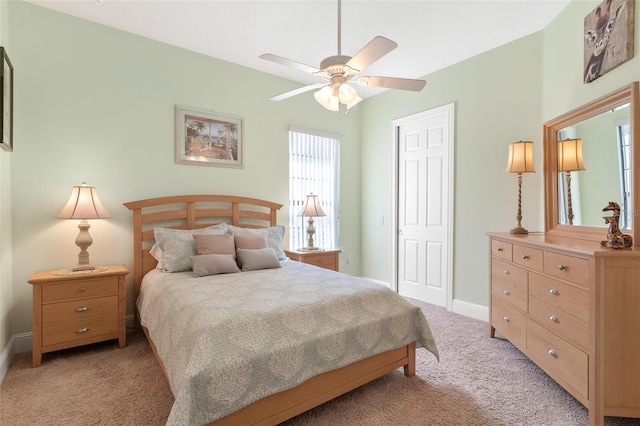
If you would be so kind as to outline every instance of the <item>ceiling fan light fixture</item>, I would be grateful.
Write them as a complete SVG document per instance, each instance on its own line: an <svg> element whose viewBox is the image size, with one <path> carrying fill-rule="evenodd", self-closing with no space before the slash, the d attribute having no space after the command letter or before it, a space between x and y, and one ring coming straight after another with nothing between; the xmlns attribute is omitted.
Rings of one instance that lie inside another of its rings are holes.
<svg viewBox="0 0 640 426"><path fill-rule="evenodd" d="M338 92L338 96L340 103L347 105L356 99L358 95L355 89L347 83L344 83L339 86Z"/></svg>
<svg viewBox="0 0 640 426"><path fill-rule="evenodd" d="M324 108L334 112L339 110L339 100L337 96L334 96L334 92L333 88L327 85L321 89L314 93L314 97L318 103L324 107Z"/></svg>

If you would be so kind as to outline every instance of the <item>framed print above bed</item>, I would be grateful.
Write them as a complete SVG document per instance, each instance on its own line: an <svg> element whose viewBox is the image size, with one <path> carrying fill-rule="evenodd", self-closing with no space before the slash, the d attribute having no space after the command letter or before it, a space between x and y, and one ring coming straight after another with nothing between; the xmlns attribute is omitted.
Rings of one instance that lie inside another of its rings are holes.
<svg viewBox="0 0 640 426"><path fill-rule="evenodd" d="M8 151L13 151L13 66L4 47L0 47L0 55L2 58L2 66L0 69L0 87L2 100L0 112L0 121L2 129L2 138L0 142L0 147Z"/></svg>
<svg viewBox="0 0 640 426"><path fill-rule="evenodd" d="M176 105L175 110L175 163L183 164L243 168L243 119L239 117L217 113L212 111Z"/></svg>

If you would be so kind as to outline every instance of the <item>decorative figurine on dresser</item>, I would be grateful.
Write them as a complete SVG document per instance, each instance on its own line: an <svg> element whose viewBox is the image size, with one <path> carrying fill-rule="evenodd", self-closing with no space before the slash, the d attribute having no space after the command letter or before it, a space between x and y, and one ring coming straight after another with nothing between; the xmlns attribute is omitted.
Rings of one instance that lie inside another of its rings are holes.
<svg viewBox="0 0 640 426"><path fill-rule="evenodd" d="M544 232L524 234L505 232L489 233L489 336L505 338L589 410L589 426L603 426L605 417L625 417L640 420L640 219L635 213L639 210L640 190L640 129L640 83L635 82L543 124L544 190ZM565 168L560 166L560 145L569 136L582 140L590 167L582 172L581 182L586 195L574 201L573 208L580 212L580 220L568 221L569 208L567 188L563 183ZM617 156L616 128L609 127L625 120L630 123L628 139L631 155L628 159L628 171L611 166L610 158ZM610 199L609 191L598 191L624 181L623 209L615 202L608 203L602 210L608 229L603 226L600 214L591 215L586 212L600 212L603 200ZM597 181L611 183L601 186L591 184ZM603 134L612 135L609 141Z"/></svg>

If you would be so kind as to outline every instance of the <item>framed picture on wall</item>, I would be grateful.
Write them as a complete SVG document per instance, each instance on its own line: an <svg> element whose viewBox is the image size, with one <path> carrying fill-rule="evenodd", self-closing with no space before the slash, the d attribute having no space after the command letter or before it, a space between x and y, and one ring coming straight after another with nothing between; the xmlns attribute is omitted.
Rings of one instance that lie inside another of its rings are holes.
<svg viewBox="0 0 640 426"><path fill-rule="evenodd" d="M217 113L211 111L176 105L175 110L175 163L183 164L243 168L243 118Z"/></svg>
<svg viewBox="0 0 640 426"><path fill-rule="evenodd" d="M2 58L2 67L0 70L0 85L2 101L0 113L0 121L2 129L2 138L0 147L8 151L13 151L13 70L12 64L4 47L0 47L0 55Z"/></svg>
<svg viewBox="0 0 640 426"><path fill-rule="evenodd" d="M634 57L634 23L635 13L634 8L635 0L605 0L584 18L584 64L583 83L590 83L628 60Z"/></svg>

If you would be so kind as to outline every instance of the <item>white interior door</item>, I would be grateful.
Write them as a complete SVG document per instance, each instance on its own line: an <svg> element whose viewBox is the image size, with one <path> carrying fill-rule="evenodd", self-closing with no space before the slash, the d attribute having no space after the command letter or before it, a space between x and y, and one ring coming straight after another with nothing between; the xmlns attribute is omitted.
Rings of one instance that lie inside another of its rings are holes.
<svg viewBox="0 0 640 426"><path fill-rule="evenodd" d="M397 196L397 279L398 291L401 295L441 306L451 307L451 260L453 165L453 104L407 118L397 126L398 183Z"/></svg>

